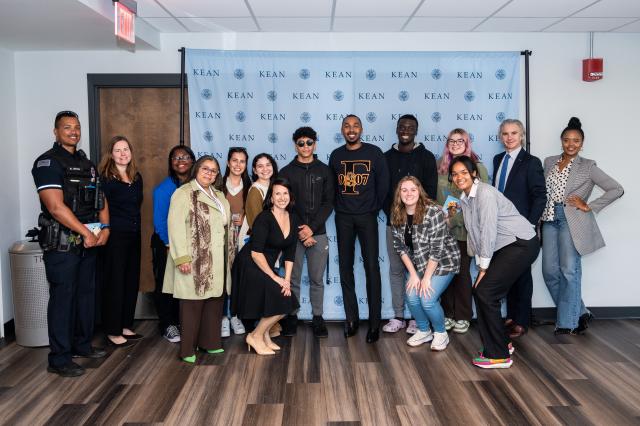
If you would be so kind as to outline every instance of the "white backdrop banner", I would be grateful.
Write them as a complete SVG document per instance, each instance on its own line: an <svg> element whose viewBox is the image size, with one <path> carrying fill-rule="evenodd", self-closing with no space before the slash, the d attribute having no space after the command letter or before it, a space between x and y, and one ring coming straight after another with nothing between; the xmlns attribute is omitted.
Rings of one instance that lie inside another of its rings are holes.
<svg viewBox="0 0 640 426"><path fill-rule="evenodd" d="M312 126L318 133L317 155L326 164L332 150L344 143L340 130L342 118L352 112L361 118L364 130L362 139L387 151L397 140L395 129L398 118L404 114L414 114L420 122L416 140L422 143L439 158L450 130L460 127L466 129L472 137L474 149L492 174L492 157L502 149L497 128L503 118L518 118L520 86L520 52L298 52L230 51L186 49L186 72L188 76L191 147L198 157L207 154L217 157L224 171L228 147L241 146L247 149L251 160L257 153L268 152L282 168L296 156L291 136L299 126ZM325 286L324 319L344 319L334 220L332 215L327 224L327 232L330 243L329 275ZM386 250L384 213L379 212L380 264L382 279L382 318L393 317L388 276L388 256ZM368 313L362 259L357 245L355 272L361 319ZM311 319L308 288L309 283L305 268L302 286L300 318Z"/></svg>

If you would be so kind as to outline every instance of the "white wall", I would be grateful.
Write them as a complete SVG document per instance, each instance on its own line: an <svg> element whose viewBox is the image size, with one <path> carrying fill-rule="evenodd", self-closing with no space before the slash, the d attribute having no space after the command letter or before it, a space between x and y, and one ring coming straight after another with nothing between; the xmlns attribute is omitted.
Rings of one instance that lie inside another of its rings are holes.
<svg viewBox="0 0 640 426"><path fill-rule="evenodd" d="M635 80L640 65L640 34L596 34L595 54L605 58L605 78L598 83L581 82L581 60L588 56L588 34L490 33L428 33L384 34L312 33L306 34L246 33L242 34L204 34L163 36L162 51L118 52L19 52L15 54L20 183L21 230L34 226L39 208L30 173L32 161L52 143L52 121L56 111L70 108L80 113L82 126L88 129L87 73L179 73L179 47L250 50L429 50L459 51L531 50L531 117L532 153L542 158L560 152L559 134L573 114L582 120L586 135L584 157L596 159L603 169L621 182L626 191L625 196L600 214L598 219L608 246L583 260L583 295L588 306L640 306L640 287L635 284L633 268L629 274L627 266L633 264L636 241L640 234L632 224L638 208L638 190L632 186L632 172L637 163L633 158L640 153L631 124L635 118L636 103L640 96L640 86ZM534 306L552 306L540 273L539 258L534 271ZM88 151L88 132L84 131L83 147Z"/></svg>
<svg viewBox="0 0 640 426"><path fill-rule="evenodd" d="M21 239L23 234L20 222L20 198L17 191L19 179L24 175L19 171L18 158L18 147L15 104L16 100L14 62L14 53L0 48L0 123L0 138L2 149L3 164L0 168L0 213L0 299L3 303L0 307L0 318L2 318L2 324L13 318L13 306L11 298L11 287L10 268L8 250L15 240Z"/></svg>

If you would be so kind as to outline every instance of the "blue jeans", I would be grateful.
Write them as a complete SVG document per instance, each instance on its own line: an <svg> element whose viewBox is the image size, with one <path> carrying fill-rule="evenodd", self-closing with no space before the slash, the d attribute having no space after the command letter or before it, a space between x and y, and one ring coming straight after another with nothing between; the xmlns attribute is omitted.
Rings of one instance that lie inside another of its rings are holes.
<svg viewBox="0 0 640 426"><path fill-rule="evenodd" d="M562 204L556 204L554 208L554 221L544 221L542 231L543 238L542 257L542 271L546 286L557 308L557 314L556 327L573 329L577 327L579 318L581 314L588 312L581 298L581 257L574 245L569 229Z"/></svg>
<svg viewBox="0 0 640 426"><path fill-rule="evenodd" d="M431 279L431 285L433 289L431 296L426 296L420 297L414 289L411 293L405 292L405 296L407 304L412 315L416 322L418 329L423 332L428 331L431 326L435 332L445 332L445 319L444 312L440 303L440 297L451 281L454 276L453 272L445 275L433 275Z"/></svg>

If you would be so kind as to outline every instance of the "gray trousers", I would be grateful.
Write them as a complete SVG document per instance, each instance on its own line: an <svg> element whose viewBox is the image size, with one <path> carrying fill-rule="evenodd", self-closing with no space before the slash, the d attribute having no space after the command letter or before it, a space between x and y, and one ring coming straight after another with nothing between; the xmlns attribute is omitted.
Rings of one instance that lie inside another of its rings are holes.
<svg viewBox="0 0 640 426"><path fill-rule="evenodd" d="M310 289L309 290L313 316L323 316L324 287L323 276L326 267L329 251L328 239L326 234L312 236L318 242L314 245L307 248L299 240L297 243L295 261L293 267L291 281L291 289L300 302L300 285L302 277L304 258L306 254Z"/></svg>
<svg viewBox="0 0 640 426"><path fill-rule="evenodd" d="M393 237L391 229L391 226L386 226L386 243L389 262L389 278L393 308L395 317L400 318L404 318L405 291L406 273L406 269L400 257L394 249L393 244Z"/></svg>

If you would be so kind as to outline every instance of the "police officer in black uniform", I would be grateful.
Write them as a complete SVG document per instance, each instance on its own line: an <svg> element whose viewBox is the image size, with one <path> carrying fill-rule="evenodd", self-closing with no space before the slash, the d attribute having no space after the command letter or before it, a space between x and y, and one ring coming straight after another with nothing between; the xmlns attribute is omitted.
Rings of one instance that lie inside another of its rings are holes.
<svg viewBox="0 0 640 426"><path fill-rule="evenodd" d="M54 133L56 140L52 148L36 159L31 170L40 199L42 212L39 218L40 234L40 244L43 248L46 273L50 286L50 296L47 315L50 350L48 358L48 371L67 377L80 376L85 369L71 360L78 357L100 358L106 355L106 351L91 346L94 324L96 246L104 245L109 237L109 217L108 208L99 187L99 182L94 164L88 159L83 151L76 148L82 134L77 114L71 111L62 111L56 115ZM94 224L92 232L85 224Z"/></svg>

